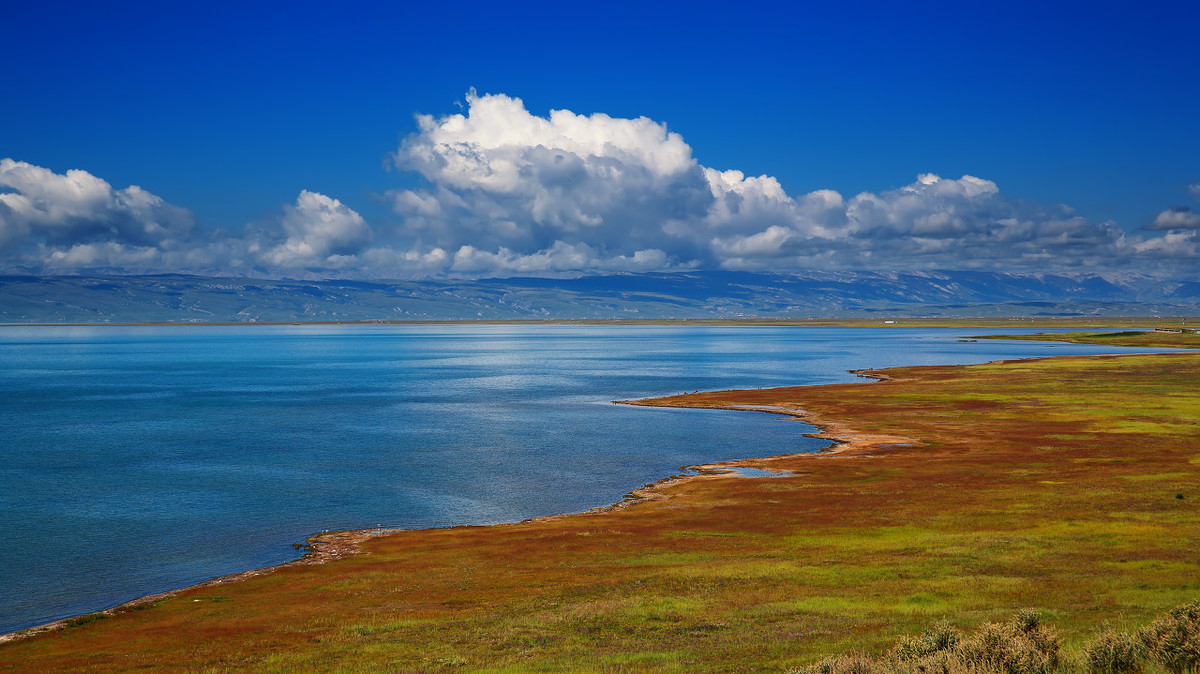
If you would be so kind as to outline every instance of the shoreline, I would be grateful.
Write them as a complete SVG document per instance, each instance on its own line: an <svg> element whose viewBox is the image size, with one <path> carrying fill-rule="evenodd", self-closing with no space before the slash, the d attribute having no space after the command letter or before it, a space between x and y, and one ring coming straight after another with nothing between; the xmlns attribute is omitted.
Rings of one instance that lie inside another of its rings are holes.
<svg viewBox="0 0 1200 674"><path fill-rule="evenodd" d="M318 565L362 552L362 543L373 538L429 529L451 529L463 527L501 527L553 521L621 510L641 503L665 500L664 489L706 479L736 477L747 479L761 479L737 475L736 467L759 469L787 474L787 470L769 468L772 462L791 460L799 457L868 456L876 449L920 446L913 438L860 432L849 425L800 408L775 405L763 406L705 402L703 398L754 391L760 393L793 388L807 388L820 385L710 391L628 400L612 400L612 404L642 407L725 410L767 413L790 417L815 428L816 432L802 434L806 437L827 440L828 444L812 452L799 452L760 457L752 457L717 463L680 466L681 472L640 486L626 493L620 501L580 511L537 516L517 521L484 525L462 524L421 529L373 528L318 533L305 540L303 556L282 563L236 572L167 591L142 596L102 610L75 615L0 635L0 645L63 629L89 616L111 616L135 610L190 590L229 584L296 566ZM899 381L881 370L862 368L846 371L859 377L877 382ZM1039 358L993 361L988 364L1063 358L1071 356L1050 356ZM952 364L934 367L958 367Z"/></svg>
<svg viewBox="0 0 1200 674"><path fill-rule="evenodd" d="M236 572L167 591L141 596L109 608L67 617L0 635L0 644L26 639L46 633L60 630L93 616L111 617L118 614L142 609L159 601L193 589L219 586L269 574L284 568L322 564L362 552L362 543L376 537L400 533L406 529L373 528L319 533L307 538L303 548L306 552L298 558L277 564Z"/></svg>
<svg viewBox="0 0 1200 674"><path fill-rule="evenodd" d="M745 389L737 389L628 400L613 400L612 404L646 407L701 409L759 412L790 417L814 427L816 431L803 436L830 441L827 445L810 452L799 452L759 457L748 457L725 462L680 466L681 472L642 485L626 493L621 501L579 511L536 516L517 521L482 525L464 524L419 529L373 528L324 532L308 537L303 546L305 553L298 558L277 564L240 571L174 589L142 596L105 609L74 615L0 635L0 644L22 640L63 629L90 617L107 617L144 608L159 601L191 590L225 585L272 573L289 567L317 565L363 553L362 544L370 539L432 529L452 529L464 527L505 527L531 523L540 523L617 511L642 503L667 499L664 489L713 478L763 479L737 474L737 468L759 469L786 475L791 471L769 468L770 462L805 457L815 458L838 455L868 455L873 448L915 445L915 441L904 437L862 433L843 423L829 420L806 410L781 406L760 406L707 404L687 399L694 396L739 392ZM863 378L879 381L894 380L891 376L870 368L847 371ZM769 391L774 389L766 388L749 390Z"/></svg>
<svg viewBox="0 0 1200 674"><path fill-rule="evenodd" d="M657 501L667 498L660 490L708 478L739 477L745 479L761 479L739 475L736 468L755 468L759 466L741 466L746 462L761 462L777 459L840 453L849 449L850 441L828 436L823 433L803 434L807 437L831 440L831 444L812 452L784 454L766 457L754 457L719 463L682 466L680 470L696 472L675 474L643 485L626 493L621 501L579 511L536 516L516 521L483 525L465 524L415 529L393 528L377 528L324 532L309 537L304 544L305 553L301 557L280 563L227 574L174 589L142 596L105 609L74 615L6 633L0 634L0 644L18 641L61 630L94 616L99 619L145 608L157 602L192 590L220 586L270 574L286 568L317 565L363 553L362 544L371 539L413 532L467 528L499 528L557 521L565 519L618 511L641 503ZM638 406L683 407L671 405L654 405L639 401L611 401L615 403ZM714 408L710 409L729 409L751 411L775 411L746 408ZM803 415L780 412L803 420ZM789 471L776 471L785 476Z"/></svg>
<svg viewBox="0 0 1200 674"><path fill-rule="evenodd" d="M74 615L6 633L0 633L0 645L58 631L94 617L100 619L145 608L157 602L192 590L225 585L273 573L286 568L317 565L363 553L362 544L368 540L414 532L468 528L499 528L556 521L571 518L618 511L642 503L666 499L661 489L685 484L691 481L712 478L741 477L745 479L760 479L738 475L736 469L740 467L753 468L758 466L740 466L744 462L759 462L773 459L839 453L845 450L842 440L822 434L804 434L808 437L832 440L831 444L812 452L785 454L768 457L754 457L719 463L682 466L680 470L697 472L675 474L643 485L626 493L621 501L579 511L536 516L516 521L482 525L463 524L415 529L393 528L377 528L324 532L308 537L303 547L306 551L301 557L280 563L227 574L170 590L141 596L108 608ZM641 401L611 401L615 404L641 406L678 407L683 406L647 404ZM802 420L801 414L788 414ZM743 408L747 411L767 411L748 408Z"/></svg>
<svg viewBox="0 0 1200 674"><path fill-rule="evenodd" d="M620 400L613 403L633 406L723 410L757 412L788 416L814 427L816 432L803 434L807 437L829 441L829 444L813 452L802 452L760 457L750 457L722 464L713 464L694 468L719 468L725 466L760 468L773 462L796 459L800 457L867 456L873 450L885 447L918 446L919 442L909 437L862 432L849 424L803 408L780 405L750 405L708 401L723 395L744 393L751 391L761 393L798 388L810 388L820 386L838 386L844 384L790 387L775 387L756 389L739 389L692 393L633 400ZM869 368L849 370L851 374L877 382L899 381L890 375ZM700 476L683 475L684 478Z"/></svg>

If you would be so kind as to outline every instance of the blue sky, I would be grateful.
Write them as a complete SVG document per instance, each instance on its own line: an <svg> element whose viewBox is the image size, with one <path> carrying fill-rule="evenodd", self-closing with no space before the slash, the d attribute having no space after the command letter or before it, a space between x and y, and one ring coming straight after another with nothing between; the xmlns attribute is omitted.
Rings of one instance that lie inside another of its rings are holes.
<svg viewBox="0 0 1200 674"><path fill-rule="evenodd" d="M1193 51L1200 6L1184 2L1140 6L1097 3L852 3L774 6L687 3L523 4L363 4L342 9L320 4L45 3L6 7L0 38L7 54L0 124L0 218L0 270L54 273L180 271L278 276L410 276L709 268L789 270L862 267L1126 270L1194 276L1200 233L1200 61ZM521 185L487 183L499 166L513 169ZM678 164L661 164L676 137L687 151ZM550 123L551 109L583 116L567 127ZM447 172L464 147L474 148L470 167ZM455 130L453 116L470 112L476 128ZM553 174L548 163L565 159L574 173ZM430 115L423 131L414 115Z"/></svg>

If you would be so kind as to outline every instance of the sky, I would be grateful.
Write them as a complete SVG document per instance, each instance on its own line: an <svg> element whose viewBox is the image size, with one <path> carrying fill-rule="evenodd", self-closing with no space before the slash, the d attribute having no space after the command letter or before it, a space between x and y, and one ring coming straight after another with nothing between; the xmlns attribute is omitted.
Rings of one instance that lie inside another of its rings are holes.
<svg viewBox="0 0 1200 674"><path fill-rule="evenodd" d="M0 273L192 273L285 278L545 275L707 269L783 271L909 269L1128 272L1196 278L1200 263L1200 66L1193 47L1200 6L1195 2L1107 3L633 3L361 3L336 8L324 3L68 3L49 1L6 6L0 26L0 76Z"/></svg>

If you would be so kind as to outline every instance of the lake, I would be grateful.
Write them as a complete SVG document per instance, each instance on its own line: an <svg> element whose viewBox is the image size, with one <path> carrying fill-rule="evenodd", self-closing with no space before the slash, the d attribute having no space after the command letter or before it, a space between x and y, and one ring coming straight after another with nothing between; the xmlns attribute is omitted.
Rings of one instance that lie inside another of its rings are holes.
<svg viewBox="0 0 1200 674"><path fill-rule="evenodd" d="M298 557L294 544L324 530L496 523L587 509L618 501L631 489L679 472L686 465L819 449L824 443L804 436L812 427L765 413L623 407L610 401L692 391L854 381L847 369L903 365L967 363L1020 357L1111 352L1111 347L1004 341L955 342L975 330L755 327L444 325L252 326L0 327L0 535L6 543L0 550L0 633L113 606L131 599Z"/></svg>

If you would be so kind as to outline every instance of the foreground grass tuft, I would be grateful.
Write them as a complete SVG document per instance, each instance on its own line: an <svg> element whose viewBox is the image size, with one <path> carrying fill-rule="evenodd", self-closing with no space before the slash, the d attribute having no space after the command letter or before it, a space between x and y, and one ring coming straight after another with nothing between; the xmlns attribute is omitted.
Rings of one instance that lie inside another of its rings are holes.
<svg viewBox="0 0 1200 674"><path fill-rule="evenodd" d="M1170 672L1177 673L1200 671L1200 599L1174 609L1157 619L1150 625L1140 631L1138 636L1151 655Z"/></svg>
<svg viewBox="0 0 1200 674"><path fill-rule="evenodd" d="M1147 654L1144 646L1136 637L1127 633L1119 633L1109 629L1101 631L1091 643L1086 646L1083 653L1086 670L1089 674L1137 674L1145 670L1144 660Z"/></svg>
<svg viewBox="0 0 1200 674"><path fill-rule="evenodd" d="M921 660L937 653L952 651L962 640L962 635L954 626L944 619L917 637L903 636L890 653L891 657L896 660L905 662Z"/></svg>
<svg viewBox="0 0 1200 674"><path fill-rule="evenodd" d="M1134 635L1103 629L1084 647L1080 658L1070 660L1060 657L1062 644L1055 628L1043 622L1041 614L1032 610L1022 610L1005 623L985 623L970 636L965 636L945 620L916 637L904 636L880 659L857 652L827 657L814 664L790 671L794 674L997 674L1137 674L1157 665L1174 674L1200 672L1200 600L1170 610Z"/></svg>
<svg viewBox="0 0 1200 674"><path fill-rule="evenodd" d="M1043 624L1038 613L1026 610L1017 614L1007 623L986 623L977 633L962 642L954 651L957 658L977 671L1002 672L1009 674L1050 674L1058 670L1060 645L1058 634L1053 627Z"/></svg>

